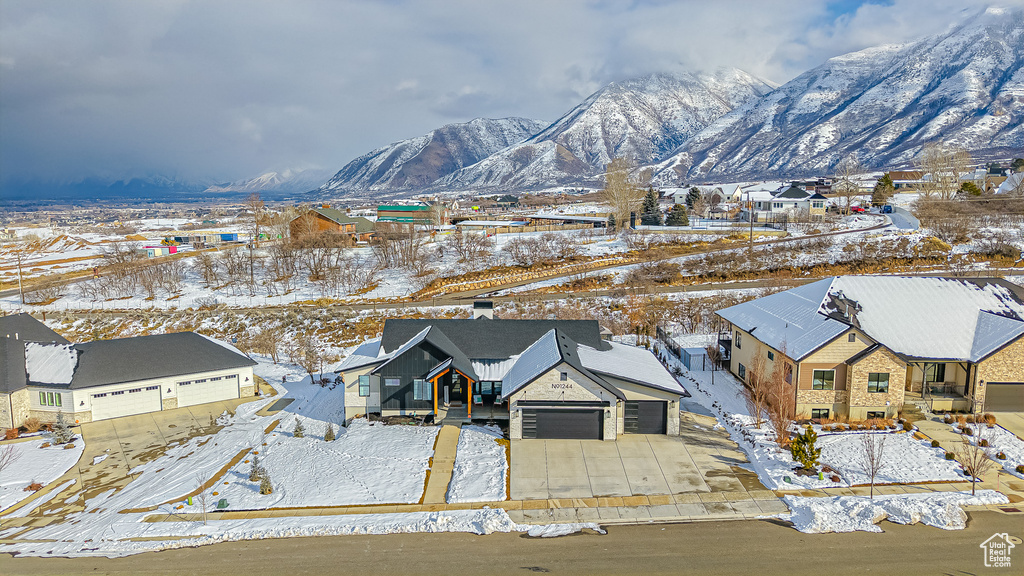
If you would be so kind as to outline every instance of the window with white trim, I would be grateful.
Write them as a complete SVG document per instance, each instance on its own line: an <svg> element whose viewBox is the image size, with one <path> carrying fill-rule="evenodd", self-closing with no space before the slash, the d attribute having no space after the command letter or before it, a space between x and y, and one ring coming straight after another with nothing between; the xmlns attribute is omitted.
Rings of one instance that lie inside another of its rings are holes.
<svg viewBox="0 0 1024 576"><path fill-rule="evenodd" d="M361 375L358 379L358 395L361 397L368 397L370 394L370 375Z"/></svg>
<svg viewBox="0 0 1024 576"><path fill-rule="evenodd" d="M431 388L430 384L424 379L413 379L413 388L414 400L432 400Z"/></svg>

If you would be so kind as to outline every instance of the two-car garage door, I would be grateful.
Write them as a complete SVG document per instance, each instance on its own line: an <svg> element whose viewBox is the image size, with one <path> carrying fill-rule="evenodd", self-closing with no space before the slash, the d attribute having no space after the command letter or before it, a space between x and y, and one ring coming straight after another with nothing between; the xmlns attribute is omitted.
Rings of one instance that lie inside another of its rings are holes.
<svg viewBox="0 0 1024 576"><path fill-rule="evenodd" d="M159 385L125 390L93 394L91 398L93 420L100 420L162 410Z"/></svg>
<svg viewBox="0 0 1024 576"><path fill-rule="evenodd" d="M192 381L178 382L178 406L182 407L205 403L238 398L239 394L239 387L237 374L224 377L201 379Z"/></svg>
<svg viewBox="0 0 1024 576"><path fill-rule="evenodd" d="M603 420L604 410L600 408L529 408L523 408L522 413L522 438L530 439L603 439Z"/></svg>

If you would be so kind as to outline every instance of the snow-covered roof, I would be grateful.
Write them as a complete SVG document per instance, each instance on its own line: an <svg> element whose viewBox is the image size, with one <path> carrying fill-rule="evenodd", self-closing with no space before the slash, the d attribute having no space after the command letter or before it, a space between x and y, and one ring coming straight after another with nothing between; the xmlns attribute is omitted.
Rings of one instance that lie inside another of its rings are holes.
<svg viewBox="0 0 1024 576"><path fill-rule="evenodd" d="M78 361L78 351L70 344L49 344L29 342L25 344L25 366L28 382L44 384L71 384Z"/></svg>
<svg viewBox="0 0 1024 576"><path fill-rule="evenodd" d="M529 223L526 221L492 220L467 220L458 223L457 226L477 226L500 227L516 227L525 226Z"/></svg>
<svg viewBox="0 0 1024 576"><path fill-rule="evenodd" d="M826 279L750 301L718 311L718 315L776 350L783 350L789 357L799 360L846 331L848 325L818 313L818 308L825 297L832 280Z"/></svg>
<svg viewBox="0 0 1024 576"><path fill-rule="evenodd" d="M1007 193L1021 186L1024 179L1024 172L1021 172L1012 174L1005 179L996 190L997 194Z"/></svg>
<svg viewBox="0 0 1024 576"><path fill-rule="evenodd" d="M517 355L507 359L470 359L474 370L480 378L481 381L500 381L504 380L505 376L515 363L519 356Z"/></svg>
<svg viewBox="0 0 1024 576"><path fill-rule="evenodd" d="M856 326L869 337L897 353L910 358L955 360L977 362L1024 333L1024 302L1007 283L998 280L883 276L844 276L819 281L718 311L720 316L767 345L780 350L784 347L787 355L799 360L843 333L851 326Z"/></svg>
<svg viewBox="0 0 1024 576"><path fill-rule="evenodd" d="M883 276L844 276L833 279L820 308L820 313L835 315L843 300L854 304L849 319L872 338L894 351L909 357L977 361L1024 332L1024 304L1007 286L994 282L957 279Z"/></svg>
<svg viewBox="0 0 1024 576"><path fill-rule="evenodd" d="M506 398L516 391L536 378L557 364L561 362L562 358L559 352L556 331L552 328L522 353L505 376L502 387L502 397Z"/></svg>
<svg viewBox="0 0 1024 576"><path fill-rule="evenodd" d="M367 341L361 344L336 367L335 372L341 372L387 360L391 356L381 353L381 338L378 337Z"/></svg>
<svg viewBox="0 0 1024 576"><path fill-rule="evenodd" d="M577 350L582 365L591 371L682 395L686 393L684 389L651 352L643 348L612 342L611 350L603 351L580 345Z"/></svg>

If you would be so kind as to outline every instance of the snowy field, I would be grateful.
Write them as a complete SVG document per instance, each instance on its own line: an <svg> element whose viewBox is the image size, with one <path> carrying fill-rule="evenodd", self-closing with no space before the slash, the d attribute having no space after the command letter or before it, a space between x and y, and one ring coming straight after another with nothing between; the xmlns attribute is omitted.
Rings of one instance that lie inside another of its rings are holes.
<svg viewBox="0 0 1024 576"><path fill-rule="evenodd" d="M960 466L954 461L945 460L943 448L932 448L928 441L916 439L909 433L896 433L874 432L819 433L817 445L821 448L820 462L838 471L844 482L849 485L863 485L871 483L864 471L864 458L863 435L868 434L886 434L884 453L886 463L876 476L875 484L928 482L933 481L962 481L965 477L959 473Z"/></svg>
<svg viewBox="0 0 1024 576"><path fill-rule="evenodd" d="M10 444L14 449L14 461L0 473L0 511L6 510L34 494L34 492L26 492L23 488L36 481L45 486L54 481L74 466L80 458L86 446L79 436L74 439L74 449L65 449L63 445L39 448L49 440L42 436L31 440Z"/></svg>
<svg viewBox="0 0 1024 576"><path fill-rule="evenodd" d="M447 502L475 502L502 501L507 498L506 481L509 466L505 447L497 441L504 437L498 427L488 426L465 425L461 428L451 482L447 496Z"/></svg>

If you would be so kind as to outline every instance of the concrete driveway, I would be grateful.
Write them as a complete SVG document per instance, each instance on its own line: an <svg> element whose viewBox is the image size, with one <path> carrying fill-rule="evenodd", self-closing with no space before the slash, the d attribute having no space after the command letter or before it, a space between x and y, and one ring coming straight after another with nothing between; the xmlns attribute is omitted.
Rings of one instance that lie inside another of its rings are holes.
<svg viewBox="0 0 1024 576"><path fill-rule="evenodd" d="M997 419L997 423L1020 438L1024 438L1024 413L1018 412L993 412Z"/></svg>
<svg viewBox="0 0 1024 576"><path fill-rule="evenodd" d="M755 473L739 467L748 460L725 433L683 422L681 436L649 435L620 435L616 441L582 440L519 440L511 442L511 460L510 495L512 499L581 498L717 492L742 492L767 489L757 480Z"/></svg>

